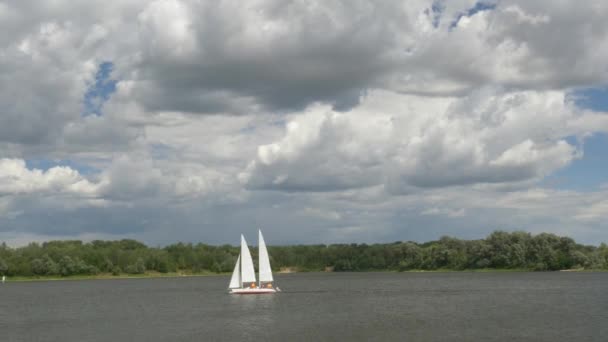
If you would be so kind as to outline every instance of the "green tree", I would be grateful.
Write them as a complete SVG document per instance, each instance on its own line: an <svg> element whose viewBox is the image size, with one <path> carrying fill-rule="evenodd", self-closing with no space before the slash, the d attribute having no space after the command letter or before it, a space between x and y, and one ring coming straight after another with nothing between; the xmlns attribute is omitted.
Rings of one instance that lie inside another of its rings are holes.
<svg viewBox="0 0 608 342"><path fill-rule="evenodd" d="M608 246L604 243L602 243L598 249L598 257L599 261L598 263L600 268L608 269Z"/></svg>
<svg viewBox="0 0 608 342"><path fill-rule="evenodd" d="M569 264L573 266L586 268L592 266L591 259L581 251L575 250L576 251L571 251L569 258L571 261Z"/></svg>
<svg viewBox="0 0 608 342"><path fill-rule="evenodd" d="M142 258L138 258L136 262L133 264L128 266L125 270L127 273L134 274L141 274L145 273L146 270L145 263Z"/></svg>
<svg viewBox="0 0 608 342"><path fill-rule="evenodd" d="M59 273L63 276L67 276L74 275L76 270L76 265L71 257L67 256L63 256L60 260L59 265Z"/></svg>
<svg viewBox="0 0 608 342"><path fill-rule="evenodd" d="M45 254L43 257L44 264L47 271L46 275L56 275L60 274L59 265L52 259L51 259L49 255Z"/></svg>
<svg viewBox="0 0 608 342"><path fill-rule="evenodd" d="M414 269L421 268L422 258L422 254L421 250L419 246L410 242L408 242L401 245L400 248L402 255L402 257L398 265L401 271Z"/></svg>
<svg viewBox="0 0 608 342"><path fill-rule="evenodd" d="M8 273L9 269L8 265L4 260L0 258L0 275L6 275Z"/></svg>
<svg viewBox="0 0 608 342"><path fill-rule="evenodd" d="M118 266L113 266L112 270L111 271L112 275L116 276L120 275L122 271L120 267Z"/></svg>
<svg viewBox="0 0 608 342"><path fill-rule="evenodd" d="M42 259L39 258L35 258L37 259L32 260L31 265L32 272L37 275L46 275L48 272L46 265Z"/></svg>
<svg viewBox="0 0 608 342"><path fill-rule="evenodd" d="M106 256L107 257L104 257L99 269L104 272L112 272L114 268L114 265L110 258Z"/></svg>

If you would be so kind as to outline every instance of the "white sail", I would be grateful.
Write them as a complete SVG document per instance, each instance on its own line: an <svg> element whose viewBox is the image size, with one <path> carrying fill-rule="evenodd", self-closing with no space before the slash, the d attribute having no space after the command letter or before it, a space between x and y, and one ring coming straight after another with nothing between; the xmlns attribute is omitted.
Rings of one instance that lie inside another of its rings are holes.
<svg viewBox="0 0 608 342"><path fill-rule="evenodd" d="M247 244L243 235L241 235L241 283L256 282L255 273L253 262L250 252L247 246Z"/></svg>
<svg viewBox="0 0 608 342"><path fill-rule="evenodd" d="M272 282L273 278L268 254L267 249L261 230L259 230L259 279L260 283L265 282Z"/></svg>
<svg viewBox="0 0 608 342"><path fill-rule="evenodd" d="M239 255L233 272L232 275L229 286L230 289L239 288L241 287L241 269L240 265L241 265L240 259L240 255Z"/></svg>

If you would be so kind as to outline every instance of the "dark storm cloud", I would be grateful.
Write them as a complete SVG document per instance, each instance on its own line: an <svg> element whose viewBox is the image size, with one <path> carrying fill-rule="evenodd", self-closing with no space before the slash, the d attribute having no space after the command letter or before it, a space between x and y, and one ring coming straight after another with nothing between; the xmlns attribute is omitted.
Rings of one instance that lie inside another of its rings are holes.
<svg viewBox="0 0 608 342"><path fill-rule="evenodd" d="M118 206L114 207L90 207L66 209L42 206L36 200L22 199L16 205L28 208L27 214L12 219L0 218L0 233L20 232L22 234L32 234L50 236L75 236L88 233L101 234L128 234L145 232L151 226L151 222L164 223L170 225L166 220L166 212L153 208L138 207L130 208ZM133 220L133 215L137 215L143 219Z"/></svg>
<svg viewBox="0 0 608 342"><path fill-rule="evenodd" d="M388 57L400 37L398 30L408 30L409 20L396 3L373 4L365 2L347 4L342 2L318 3L309 7L304 3L279 4L271 1L248 7L239 7L230 12L223 3L183 4L183 8L164 3L149 7L140 17L143 51L142 62L136 66L141 70L137 79L143 82L134 92L148 108L156 110L180 110L192 112L233 112L237 109L230 105L231 98L253 98L254 102L269 110L298 110L315 101L324 101L344 110L356 104L361 91L374 83L379 76L388 71L393 63ZM163 29L167 20L158 13L166 6L171 8L169 16L185 21L181 27L167 27L166 38L149 44L144 40ZM228 94L225 99L214 97L215 92ZM166 93L162 98L148 95Z"/></svg>

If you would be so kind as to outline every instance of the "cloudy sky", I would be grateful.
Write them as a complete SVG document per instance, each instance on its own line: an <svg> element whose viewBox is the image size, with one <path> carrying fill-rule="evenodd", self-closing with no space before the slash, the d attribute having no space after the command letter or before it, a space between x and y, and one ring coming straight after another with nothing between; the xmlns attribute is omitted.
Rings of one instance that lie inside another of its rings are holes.
<svg viewBox="0 0 608 342"><path fill-rule="evenodd" d="M87 1L67 0L0 0L0 240L15 245L52 239L107 239L134 238L156 246L179 241L237 244L241 231L251 236L261 226L269 244L301 243L425 241L445 235L478 239L497 229L557 233L593 245L608 240L608 1L446 0L373 1L369 0L155 0Z"/></svg>

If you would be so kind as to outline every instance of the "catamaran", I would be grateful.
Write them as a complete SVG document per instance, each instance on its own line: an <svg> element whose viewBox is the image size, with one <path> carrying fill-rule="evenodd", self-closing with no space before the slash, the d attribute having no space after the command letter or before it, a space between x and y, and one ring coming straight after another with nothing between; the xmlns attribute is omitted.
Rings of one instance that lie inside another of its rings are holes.
<svg viewBox="0 0 608 342"><path fill-rule="evenodd" d="M241 250L234 269L229 286L230 294L263 294L274 293L277 291L273 286L273 278L268 254L265 242L261 232L259 229L259 283L256 283L255 271L252 258L245 239L241 234Z"/></svg>

